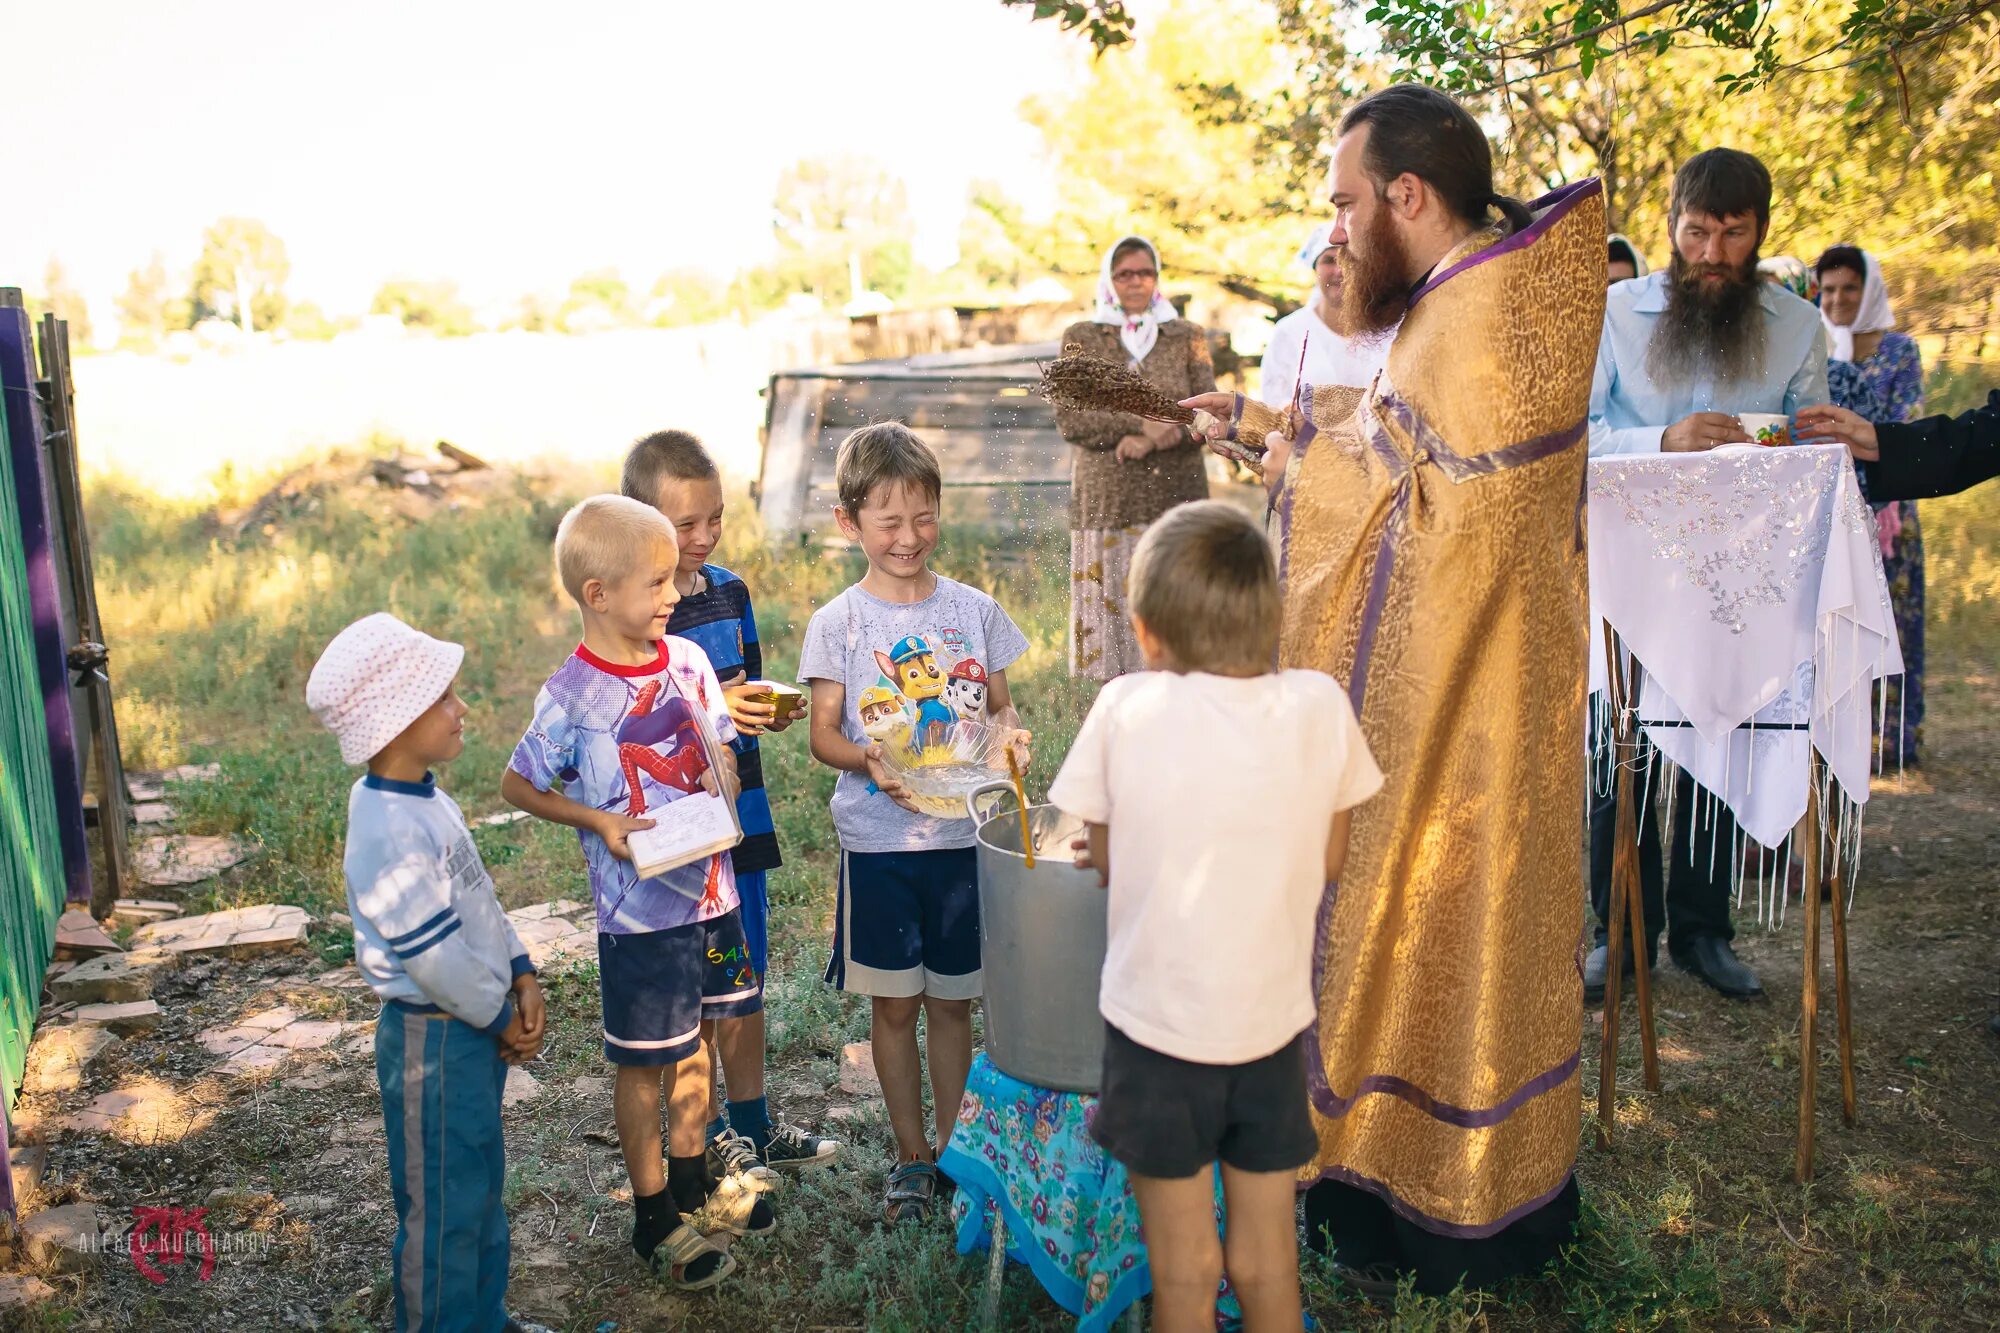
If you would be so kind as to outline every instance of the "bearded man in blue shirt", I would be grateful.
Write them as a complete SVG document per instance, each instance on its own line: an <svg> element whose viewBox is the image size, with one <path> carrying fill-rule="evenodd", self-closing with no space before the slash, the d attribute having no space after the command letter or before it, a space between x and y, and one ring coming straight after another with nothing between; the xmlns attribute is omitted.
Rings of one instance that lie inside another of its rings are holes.
<svg viewBox="0 0 2000 1333"><path fill-rule="evenodd" d="M1827 400L1827 346L1817 308L1758 276L1757 261L1769 224L1771 177L1759 159L1738 150L1715 147L1688 160L1675 176L1668 219L1674 254L1666 271L1610 285L1591 397L1589 426L1592 457L1709 450L1721 445L1750 443L1738 413L1795 413ZM1678 775L1675 809L1695 827L1677 831L1662 874L1659 827L1649 804L1639 812L1642 892L1649 961L1664 923L1671 955L1679 966L1727 996L1745 998L1763 994L1756 974L1733 955L1730 904L1736 827L1722 803L1696 800L1692 778ZM1616 802L1594 793L1589 814L1592 906L1597 918L1596 947L1585 962L1585 999L1601 1001L1608 967L1606 940Z"/></svg>

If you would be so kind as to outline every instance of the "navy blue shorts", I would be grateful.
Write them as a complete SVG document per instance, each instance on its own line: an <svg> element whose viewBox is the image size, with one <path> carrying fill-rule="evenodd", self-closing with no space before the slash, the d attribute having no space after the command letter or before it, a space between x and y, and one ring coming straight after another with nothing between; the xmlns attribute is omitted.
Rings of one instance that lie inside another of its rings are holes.
<svg viewBox="0 0 2000 1333"><path fill-rule="evenodd" d="M979 997L982 990L979 902L974 848L885 853L843 852L833 948L824 980L844 991L893 999L925 995L940 999L963 1000Z"/></svg>
<svg viewBox="0 0 2000 1333"><path fill-rule="evenodd" d="M667 930L622 934L598 933L605 1057L615 1064L660 1067L679 1062L698 1051L702 1021L745 1016L763 1008L761 978L751 960L738 908L725 915Z"/></svg>

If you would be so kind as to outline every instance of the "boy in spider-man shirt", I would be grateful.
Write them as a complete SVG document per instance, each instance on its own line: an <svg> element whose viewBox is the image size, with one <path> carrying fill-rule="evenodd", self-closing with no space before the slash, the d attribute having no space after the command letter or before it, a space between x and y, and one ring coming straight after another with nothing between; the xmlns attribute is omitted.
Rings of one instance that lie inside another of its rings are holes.
<svg viewBox="0 0 2000 1333"><path fill-rule="evenodd" d="M710 1066L700 1038L703 1021L738 1017L761 1009L761 976L750 966L730 856L726 851L642 881L634 870L627 835L652 825L646 815L702 787L734 802L738 782L732 753L718 743L712 768L701 743L699 712L721 743L737 736L712 664L696 644L664 632L679 595L673 582L679 555L673 526L652 507L620 496L597 496L580 503L561 521L555 549L558 574L582 615L582 643L548 680L501 784L502 797L526 812L579 830L597 910L605 1053L617 1069L613 1113L635 1200L634 1250L662 1281L690 1291L718 1284L736 1266L733 1257L707 1240L708 1233L765 1234L777 1226L769 1203L734 1176L718 1182L706 1170L704 1134ZM662 1171L661 1107L668 1105L668 1154Z"/></svg>

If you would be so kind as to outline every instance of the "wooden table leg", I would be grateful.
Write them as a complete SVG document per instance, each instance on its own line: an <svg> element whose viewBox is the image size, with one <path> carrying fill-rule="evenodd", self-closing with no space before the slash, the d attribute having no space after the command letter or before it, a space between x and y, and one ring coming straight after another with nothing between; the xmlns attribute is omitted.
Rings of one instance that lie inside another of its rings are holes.
<svg viewBox="0 0 2000 1333"><path fill-rule="evenodd" d="M1628 915L1626 877L1617 871L1615 854L1607 935L1607 965L1602 1013L1598 1099L1598 1137L1600 1147L1610 1147L1615 1106L1615 1088L1624 940L1628 932L1620 927ZM1621 767L1613 779L1622 786L1631 776Z"/></svg>
<svg viewBox="0 0 2000 1333"><path fill-rule="evenodd" d="M1857 1118L1846 922L1845 887L1837 863L1830 876L1832 928L1836 995L1838 1046L1841 1072L1843 1118L1846 1125L1852 1128Z"/></svg>
<svg viewBox="0 0 2000 1333"><path fill-rule="evenodd" d="M1007 1228L1001 1203L996 1198L991 1205L992 1213L989 1230L989 1254L986 1283L981 1304L980 1327L990 1333L998 1328L999 1307L1003 1288L1007 1248Z"/></svg>
<svg viewBox="0 0 2000 1333"><path fill-rule="evenodd" d="M1805 852L1804 897L1805 914L1800 1039L1800 1076L1795 1180L1803 1184L1813 1177L1816 1088L1815 1026L1818 1006L1819 924L1820 889L1824 878L1823 852L1824 846L1820 799L1821 765L1816 752L1809 766L1810 790L1806 818L1808 834Z"/></svg>
<svg viewBox="0 0 2000 1333"><path fill-rule="evenodd" d="M1650 983L1650 964L1646 956L1646 930L1643 914L1643 896L1637 859L1637 815L1629 809L1631 792L1621 792L1620 809L1622 831L1619 851L1623 856L1627 885L1625 894L1631 947L1635 973L1635 990L1640 1028L1644 1088L1657 1093L1661 1087Z"/></svg>

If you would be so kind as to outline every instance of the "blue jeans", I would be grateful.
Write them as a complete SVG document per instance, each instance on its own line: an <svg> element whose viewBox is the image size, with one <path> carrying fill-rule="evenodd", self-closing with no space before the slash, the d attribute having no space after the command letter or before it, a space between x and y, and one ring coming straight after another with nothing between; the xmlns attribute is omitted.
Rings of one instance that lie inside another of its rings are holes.
<svg viewBox="0 0 2000 1333"><path fill-rule="evenodd" d="M389 1170L398 1223L392 1258L397 1333L499 1333L507 1323L505 1306L510 1250L503 1196L505 1170L500 1106L507 1071L495 1039L447 1015L392 1002L384 1006L376 1031L376 1062L385 1120Z"/></svg>

